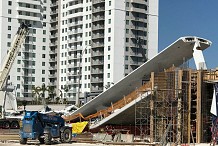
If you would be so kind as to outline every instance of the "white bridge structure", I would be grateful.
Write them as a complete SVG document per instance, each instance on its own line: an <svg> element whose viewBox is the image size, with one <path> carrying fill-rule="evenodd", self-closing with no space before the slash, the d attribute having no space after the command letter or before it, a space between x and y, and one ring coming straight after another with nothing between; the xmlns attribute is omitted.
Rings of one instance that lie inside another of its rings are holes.
<svg viewBox="0 0 218 146"><path fill-rule="evenodd" d="M70 119L74 116L80 114L84 117L86 117L99 111L107 108L111 106L111 104L115 103L138 88L142 86L144 81L148 80L151 72L160 72L173 66L178 67L182 65L187 61L193 57L196 65L197 70L203 69L207 69L204 57L202 51L209 47L212 43L208 40L201 38L193 36L188 36L186 37L182 37L177 40L165 49L163 50L151 59L146 62L138 68L128 75L119 81L107 90L96 97L68 116L65 117L65 119ZM102 125L111 124L134 124L135 113L134 110L134 104L138 102L139 100L148 97L151 91L147 91L133 102L128 103L123 107L114 112L105 118L97 122L90 127L91 129Z"/></svg>

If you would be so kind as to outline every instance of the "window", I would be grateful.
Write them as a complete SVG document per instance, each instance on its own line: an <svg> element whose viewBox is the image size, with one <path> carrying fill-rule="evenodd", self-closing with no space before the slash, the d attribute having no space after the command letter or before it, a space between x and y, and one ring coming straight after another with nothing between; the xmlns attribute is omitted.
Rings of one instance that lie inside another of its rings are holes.
<svg viewBox="0 0 218 146"><path fill-rule="evenodd" d="M8 30L11 30L11 26L8 26Z"/></svg>
<svg viewBox="0 0 218 146"><path fill-rule="evenodd" d="M21 60L17 60L17 64L21 64Z"/></svg>
<svg viewBox="0 0 218 146"><path fill-rule="evenodd" d="M43 42L46 42L46 38L43 38Z"/></svg>
<svg viewBox="0 0 218 146"><path fill-rule="evenodd" d="M125 69L128 69L128 65L125 65Z"/></svg>
<svg viewBox="0 0 218 146"><path fill-rule="evenodd" d="M11 38L11 34L7 34L9 35L6 37Z"/></svg>
<svg viewBox="0 0 218 146"><path fill-rule="evenodd" d="M108 24L111 24L111 19L108 19Z"/></svg>
<svg viewBox="0 0 218 146"><path fill-rule="evenodd" d="M125 56L125 60L128 60L128 56Z"/></svg>
<svg viewBox="0 0 218 146"><path fill-rule="evenodd" d="M11 22L11 18L8 18L8 22Z"/></svg>
<svg viewBox="0 0 218 146"><path fill-rule="evenodd" d="M12 5L12 1L8 1L8 5L11 6Z"/></svg>
<svg viewBox="0 0 218 146"><path fill-rule="evenodd" d="M129 7L129 2L126 2L126 7Z"/></svg>
<svg viewBox="0 0 218 146"><path fill-rule="evenodd" d="M9 10L8 8L8 14L11 14L12 13L10 8Z"/></svg>
<svg viewBox="0 0 218 146"><path fill-rule="evenodd" d="M46 46L42 46L42 50L46 50Z"/></svg>
<svg viewBox="0 0 218 146"><path fill-rule="evenodd" d="M36 42L36 37L33 37L33 42Z"/></svg>
<svg viewBox="0 0 218 146"><path fill-rule="evenodd" d="M42 62L42 66L45 66L45 62Z"/></svg>
<svg viewBox="0 0 218 146"><path fill-rule="evenodd" d="M108 33L111 33L111 28L108 28Z"/></svg>
<svg viewBox="0 0 218 146"><path fill-rule="evenodd" d="M36 29L33 29L33 34L36 34Z"/></svg>
<svg viewBox="0 0 218 146"><path fill-rule="evenodd" d="M42 70L42 74L45 74L45 70Z"/></svg>
<svg viewBox="0 0 218 146"><path fill-rule="evenodd" d="M42 54L42 58L45 58L45 54Z"/></svg>
<svg viewBox="0 0 218 146"><path fill-rule="evenodd" d="M20 76L17 76L17 80L19 81L20 80Z"/></svg>
<svg viewBox="0 0 218 146"><path fill-rule="evenodd" d="M110 42L111 41L111 37L108 37L108 42Z"/></svg>
<svg viewBox="0 0 218 146"><path fill-rule="evenodd" d="M126 25L129 25L129 20L126 20Z"/></svg>
<svg viewBox="0 0 218 146"><path fill-rule="evenodd" d="M107 77L110 78L110 73L109 74L108 72Z"/></svg>
<svg viewBox="0 0 218 146"><path fill-rule="evenodd" d="M11 45L11 43L9 42L7 42L7 47L10 47Z"/></svg>
<svg viewBox="0 0 218 146"><path fill-rule="evenodd" d="M20 84L17 84L17 89L20 89Z"/></svg>
<svg viewBox="0 0 218 146"><path fill-rule="evenodd" d="M111 50L111 46L108 46L108 51L110 51Z"/></svg>
<svg viewBox="0 0 218 146"><path fill-rule="evenodd" d="M109 10L109 15L111 15L111 10Z"/></svg>
<svg viewBox="0 0 218 146"><path fill-rule="evenodd" d="M108 60L110 60L110 55L108 55Z"/></svg>
<svg viewBox="0 0 218 146"><path fill-rule="evenodd" d="M129 12L127 10L126 15L127 16L129 16Z"/></svg>
<svg viewBox="0 0 218 146"><path fill-rule="evenodd" d="M129 29L126 29L126 34L129 34Z"/></svg>
<svg viewBox="0 0 218 146"><path fill-rule="evenodd" d="M45 82L45 78L42 78L42 82Z"/></svg>
<svg viewBox="0 0 218 146"><path fill-rule="evenodd" d="M17 72L20 72L22 70L19 68L17 68Z"/></svg>
<svg viewBox="0 0 218 146"><path fill-rule="evenodd" d="M43 30L43 34L46 34L46 30Z"/></svg>
<svg viewBox="0 0 218 146"><path fill-rule="evenodd" d="M111 1L109 1L109 6L111 6Z"/></svg>
<svg viewBox="0 0 218 146"><path fill-rule="evenodd" d="M108 69L110 69L110 64L108 64Z"/></svg>
<svg viewBox="0 0 218 146"><path fill-rule="evenodd" d="M129 51L129 47L126 47L126 51L128 52Z"/></svg>

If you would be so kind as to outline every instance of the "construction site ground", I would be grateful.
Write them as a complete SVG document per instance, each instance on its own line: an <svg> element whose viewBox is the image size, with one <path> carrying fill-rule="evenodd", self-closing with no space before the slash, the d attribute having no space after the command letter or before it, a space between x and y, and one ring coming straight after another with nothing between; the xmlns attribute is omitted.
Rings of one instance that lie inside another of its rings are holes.
<svg viewBox="0 0 218 146"><path fill-rule="evenodd" d="M158 144L153 144L137 143L118 143L116 142L112 143L114 142L100 143L91 143L88 142L84 143L54 143L51 145L64 146L71 146L69 145L77 146L136 146L140 145L149 146L158 146ZM5 142L0 142L0 146L11 146L13 145L17 146L22 145L17 141L9 141ZM181 146L210 146L210 143L201 143L199 144L181 144ZM32 142L28 142L27 145L30 145L45 146L47 145L42 145L35 141L30 141ZM171 143L169 143L165 146L175 146L175 144Z"/></svg>

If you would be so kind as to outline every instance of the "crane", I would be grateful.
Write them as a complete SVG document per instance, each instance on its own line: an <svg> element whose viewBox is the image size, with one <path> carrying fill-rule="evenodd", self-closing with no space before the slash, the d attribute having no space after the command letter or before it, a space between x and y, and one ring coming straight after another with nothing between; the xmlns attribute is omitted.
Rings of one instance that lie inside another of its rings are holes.
<svg viewBox="0 0 218 146"><path fill-rule="evenodd" d="M23 23L22 22L20 26L17 31L12 42L11 47L8 51L6 58L3 63L2 68L0 72L0 91L4 91L6 93L7 88L6 90L5 84L7 84L7 79L9 75L10 70L18 53L20 48L26 37L29 32L29 29L30 25L27 25ZM2 111L2 118L5 118L5 107L6 95L3 100Z"/></svg>

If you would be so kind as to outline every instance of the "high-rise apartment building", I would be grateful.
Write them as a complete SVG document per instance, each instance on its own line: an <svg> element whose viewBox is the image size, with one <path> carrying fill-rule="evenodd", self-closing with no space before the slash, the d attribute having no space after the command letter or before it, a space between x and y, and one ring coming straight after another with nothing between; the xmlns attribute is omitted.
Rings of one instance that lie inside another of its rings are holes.
<svg viewBox="0 0 218 146"><path fill-rule="evenodd" d="M56 96L60 96L63 98L69 98L70 101L77 102L79 97L84 97L84 92L95 93L100 93L105 90L137 68L144 62L154 56L158 51L158 0L15 0L3 0L0 4L1 11L0 24L0 32L1 62L6 54L15 33L21 22L24 22L32 25L30 32L16 60L10 73L10 80L16 87L16 91L17 97L32 97L32 87L44 85L53 87L57 92Z"/></svg>
<svg viewBox="0 0 218 146"><path fill-rule="evenodd" d="M83 97L85 92L100 93L140 66L144 62L153 56L158 53L158 0L64 0L59 3L59 36L59 49L57 54L58 66L57 76L58 88L62 89L66 89L65 96L77 101L78 97Z"/></svg>
<svg viewBox="0 0 218 146"><path fill-rule="evenodd" d="M48 77L49 73L48 70L49 66L48 61L49 53L49 34L50 22L49 24L50 16L50 1L48 0L2 0L0 3L0 48L1 66L7 51L11 45L13 38L22 22L27 24L31 24L30 32L25 41L21 47L20 52L16 58L13 64L12 68L10 72L10 77L8 82L12 82L16 89L16 95L18 98L20 97L25 100L29 100L32 96L32 88L35 86L40 86L44 83L46 86L49 82Z"/></svg>

